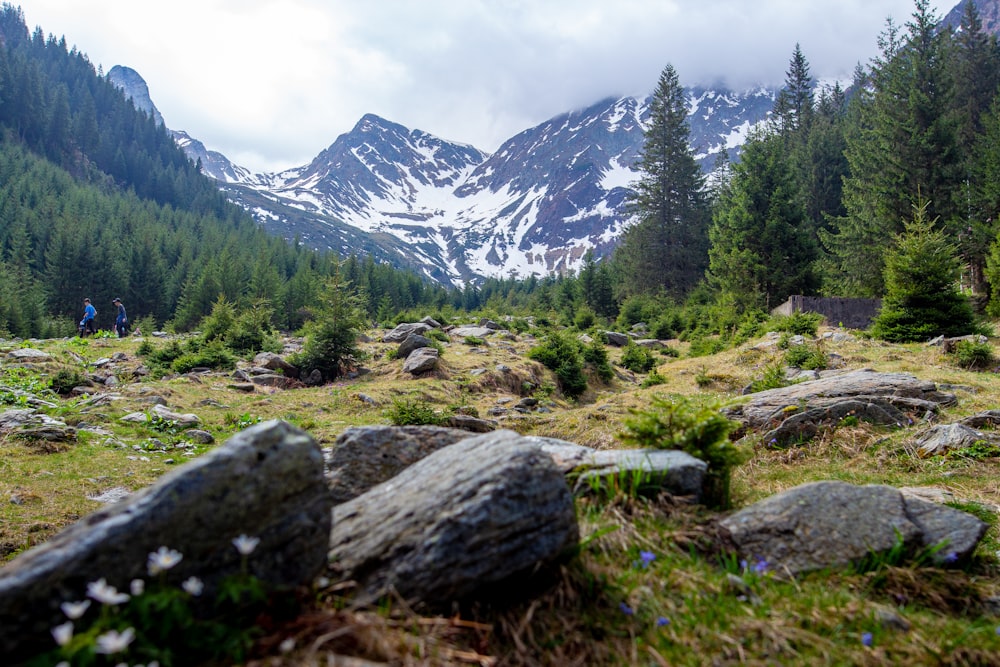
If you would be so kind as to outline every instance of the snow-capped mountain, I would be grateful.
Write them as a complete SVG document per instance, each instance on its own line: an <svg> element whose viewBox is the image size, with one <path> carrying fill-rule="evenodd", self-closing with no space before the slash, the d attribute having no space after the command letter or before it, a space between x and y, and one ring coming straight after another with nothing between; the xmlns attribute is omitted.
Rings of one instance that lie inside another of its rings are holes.
<svg viewBox="0 0 1000 667"><path fill-rule="evenodd" d="M604 100L585 109L561 115L508 139L492 156L464 144L455 144L368 114L306 166L280 173L223 178L229 196L247 206L270 231L290 238L297 235L303 242L344 252L354 251L331 226L335 221L376 236L402 241L402 248L427 275L447 284L459 284L485 276L540 276L579 268L588 249L601 258L613 249L629 221L625 206L630 186L639 176L633 169L643 143L648 101L629 97ZM759 89L739 94L702 88L689 89L691 140L696 155L708 169L721 151L738 149L753 126L765 119L773 104L775 90ZM281 204L284 213L267 203Z"/></svg>
<svg viewBox="0 0 1000 667"><path fill-rule="evenodd" d="M351 131L340 136L308 165L278 173L252 174L182 132L173 131L175 138L232 199L248 209L269 232L316 247L344 253L371 252L379 260L410 267L446 285L459 285L488 276L540 276L579 268L588 249L600 258L611 252L630 220L625 206L630 184L639 178L633 168L643 143L648 101L629 97L603 100L587 108L555 117L506 140L492 156L468 145L451 142L366 114ZM773 105L775 90L762 88L740 93L706 88L688 88L691 145L707 171L724 148L734 157L752 127L766 118ZM143 109L153 108L144 82L138 86L131 69L115 67L108 77Z"/></svg>

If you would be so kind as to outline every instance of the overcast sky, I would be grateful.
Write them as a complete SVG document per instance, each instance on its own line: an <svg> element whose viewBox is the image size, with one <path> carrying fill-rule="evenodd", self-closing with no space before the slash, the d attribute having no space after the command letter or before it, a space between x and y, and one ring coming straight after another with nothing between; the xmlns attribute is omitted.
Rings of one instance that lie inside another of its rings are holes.
<svg viewBox="0 0 1000 667"><path fill-rule="evenodd" d="M134 68L148 83L151 97L170 128L183 131L256 173L306 164L367 113L491 152L504 140L559 113L583 107L610 95L645 95L652 91L663 68L672 63L685 86L722 81L737 89L757 83L782 83L795 43L799 43L815 77L849 78L857 62L865 63L877 53L876 41L888 17L903 26L913 12L914 0L173 0L164 2L130 0L10 0L22 8L28 26L64 38L106 71L117 64ZM942 17L955 3L930 3Z"/></svg>

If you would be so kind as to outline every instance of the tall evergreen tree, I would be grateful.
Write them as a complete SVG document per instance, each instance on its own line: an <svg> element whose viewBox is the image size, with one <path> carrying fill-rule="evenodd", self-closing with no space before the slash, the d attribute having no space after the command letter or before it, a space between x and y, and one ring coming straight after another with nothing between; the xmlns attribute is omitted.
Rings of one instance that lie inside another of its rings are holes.
<svg viewBox="0 0 1000 667"><path fill-rule="evenodd" d="M786 75L784 86L777 96L773 111L772 118L778 132L783 135L806 135L811 125L814 109L814 82L811 76L809 64L801 50L800 45L796 44Z"/></svg>
<svg viewBox="0 0 1000 667"><path fill-rule="evenodd" d="M928 8L928 0L918 0L904 40L891 20L878 40L881 53L861 83L865 86L854 94L846 139L846 154L850 167L850 176L844 180L843 197L846 214L832 221L833 233L822 234L823 243L831 254L828 290L851 296L879 296L884 288L882 269L885 261L886 241L895 238L909 214L915 194L921 191L933 204L932 219L950 220L954 211L955 193L960 184L960 162L955 139L955 125L951 111L952 87L945 56L949 35L937 29L938 20Z"/></svg>
<svg viewBox="0 0 1000 667"><path fill-rule="evenodd" d="M716 207L710 232L710 281L743 309L773 307L792 294L813 294L817 286L813 271L816 249L814 238L808 225L791 165L785 158L785 141L778 135L754 136L744 144L740 162L735 165L732 181Z"/></svg>
<svg viewBox="0 0 1000 667"><path fill-rule="evenodd" d="M670 64L662 72L650 104L650 119L638 165L642 175L635 185L636 194L630 202L638 220L626 231L614 256L621 295L662 292L675 297L682 297L702 278L707 262L707 234L708 210L704 188L704 178L694 158L689 142L690 131L687 122L687 103L676 72Z"/></svg>
<svg viewBox="0 0 1000 667"><path fill-rule="evenodd" d="M982 180L983 173L978 164L982 149L992 150L991 146L982 147L977 145L986 130L985 121L1000 83L1000 53L996 37L985 32L976 6L971 0L966 3L959 27L954 36L951 52L951 66L955 81L954 110L957 121L957 142L962 156L963 174L962 186L957 193L956 218L947 222L958 242L959 250L968 270L968 282L976 292L986 293L985 265L990 243L995 234L994 226L990 220L998 211L985 204L989 200L982 195L982 191L995 187L991 180Z"/></svg>

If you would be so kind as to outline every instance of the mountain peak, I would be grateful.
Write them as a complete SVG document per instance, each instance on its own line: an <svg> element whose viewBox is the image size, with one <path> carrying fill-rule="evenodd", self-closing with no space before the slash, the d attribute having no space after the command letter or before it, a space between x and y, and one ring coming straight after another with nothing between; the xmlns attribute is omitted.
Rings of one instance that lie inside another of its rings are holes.
<svg viewBox="0 0 1000 667"><path fill-rule="evenodd" d="M135 69L115 64L107 74L107 79L116 87L122 90L127 99L131 99L135 107L149 115L160 125L165 126L164 119L152 101L147 84Z"/></svg>

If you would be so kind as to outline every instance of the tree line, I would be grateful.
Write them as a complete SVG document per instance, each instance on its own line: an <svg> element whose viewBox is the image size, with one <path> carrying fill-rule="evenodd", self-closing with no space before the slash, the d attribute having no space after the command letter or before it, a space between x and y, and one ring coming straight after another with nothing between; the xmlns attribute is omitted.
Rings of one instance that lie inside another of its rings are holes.
<svg viewBox="0 0 1000 667"><path fill-rule="evenodd" d="M196 327L220 299L241 308L266 302L275 328L295 330L311 317L327 281L344 265L341 274L372 318L423 304L445 305L448 292L413 275L365 257L341 258L267 235L244 210L227 200L214 183L178 147L167 130L127 100L80 52L38 28L29 33L21 9L6 3L0 7L0 335L45 336L72 334L87 296L97 305L99 325L109 327L112 318L111 298L122 298L133 320L143 317L159 326L169 324L180 331Z"/></svg>
<svg viewBox="0 0 1000 667"><path fill-rule="evenodd" d="M857 67L852 85L817 88L801 46L797 44L768 122L751 134L735 164L724 154L710 175L702 175L695 163L686 125L687 102L673 66L666 66L653 96L633 208L635 220L607 265L618 313L632 300L658 298L667 310L681 304L715 304L720 317L733 327L731 312L753 317L797 294L880 298L887 295L886 267L903 246L908 223L916 220L943 234L944 251L953 252L959 261L955 282L968 292L990 298L990 314L1000 314L1000 250L996 221L1000 206L1000 53L996 37L985 33L974 3L967 2L959 30L942 29L927 0L916 0L911 18L901 27L889 19L878 39L879 55L866 65ZM584 296L595 312L607 307L606 297Z"/></svg>

